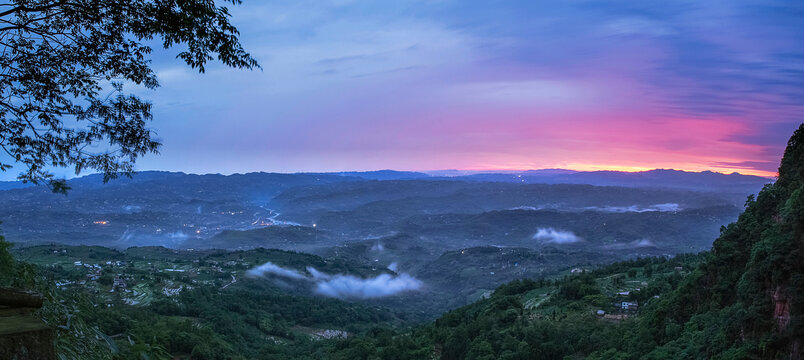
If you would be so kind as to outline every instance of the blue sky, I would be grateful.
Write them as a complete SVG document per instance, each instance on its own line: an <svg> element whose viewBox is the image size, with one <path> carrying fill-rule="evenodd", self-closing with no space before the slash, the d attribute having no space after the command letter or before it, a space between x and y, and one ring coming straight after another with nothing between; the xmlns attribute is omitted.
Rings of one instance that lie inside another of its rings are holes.
<svg viewBox="0 0 804 360"><path fill-rule="evenodd" d="M144 157L137 168L203 173L325 171L385 169L416 170L445 169L517 169L550 168L640 170L660 167L773 175L787 139L801 121L804 95L804 3L785 1L356 1L247 1L231 10L245 47L260 61L264 71L242 71L212 65L204 75L197 74L173 58L174 51L156 51L153 64L163 85L154 92L139 92L155 104L155 120L150 124L164 144L160 155Z"/></svg>

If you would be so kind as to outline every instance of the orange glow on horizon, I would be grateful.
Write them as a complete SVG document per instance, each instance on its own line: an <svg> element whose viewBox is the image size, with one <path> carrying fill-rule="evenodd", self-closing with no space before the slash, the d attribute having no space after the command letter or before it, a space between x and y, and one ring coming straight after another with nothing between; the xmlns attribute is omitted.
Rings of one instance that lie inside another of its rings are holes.
<svg viewBox="0 0 804 360"><path fill-rule="evenodd" d="M641 172L661 169L676 170L688 172L701 172L708 171L725 174L735 173L734 172L744 175L750 175L768 178L775 178L778 174L774 172L765 171L753 169L722 167L706 167L693 164L689 164L678 166L656 167L633 166L621 165L603 165L591 164L573 163L560 166L536 168L530 168L502 166L485 166L462 169L455 169L459 171L480 171L484 172L503 171L523 171L547 169L562 169L583 172L600 171L637 172Z"/></svg>

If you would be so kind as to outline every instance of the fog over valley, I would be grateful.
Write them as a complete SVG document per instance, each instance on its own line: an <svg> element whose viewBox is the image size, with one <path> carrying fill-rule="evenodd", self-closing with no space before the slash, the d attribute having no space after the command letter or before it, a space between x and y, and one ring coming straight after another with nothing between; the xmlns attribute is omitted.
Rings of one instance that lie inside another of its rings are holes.
<svg viewBox="0 0 804 360"><path fill-rule="evenodd" d="M665 177L666 172L620 173L618 186L611 185L611 173L555 173L561 176L585 174L587 184L555 184L550 177L521 174L474 174L449 177L416 173L385 171L362 173L204 175L146 172L104 184L95 176L72 179L68 196L53 194L43 187L21 187L0 191L0 201L8 205L0 210L5 236L20 248L41 245L98 245L122 250L158 246L193 257L213 250L246 251L262 248L302 252L363 267L370 272L327 272L307 262L288 267L269 262L251 264L240 281L235 273L233 285L263 281L290 291L353 301L365 301L429 315L473 301L503 282L522 277L541 277L574 267L647 256L665 256L708 249L722 226L735 219L745 198L770 180L761 177L675 172ZM644 186L638 179L651 175L651 187ZM717 186L699 181L710 178Z"/></svg>

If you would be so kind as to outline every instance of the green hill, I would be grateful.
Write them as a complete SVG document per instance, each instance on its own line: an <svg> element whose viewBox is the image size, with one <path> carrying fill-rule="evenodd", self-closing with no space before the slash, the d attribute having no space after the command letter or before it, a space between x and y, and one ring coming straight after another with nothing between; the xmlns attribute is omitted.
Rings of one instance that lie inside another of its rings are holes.
<svg viewBox="0 0 804 360"><path fill-rule="evenodd" d="M56 349L67 358L130 359L235 359L268 358L332 359L658 359L679 358L710 359L800 359L804 327L804 123L791 138L780 165L778 180L747 201L737 222L723 227L710 252L641 258L602 266L594 265L613 259L605 253L583 253L584 266L561 269L557 264L574 249L476 247L447 252L430 261L414 263L409 268L431 285L476 302L445 313L433 322L409 328L415 313L395 312L373 303L322 298L279 278L253 279L244 274L255 265L267 262L302 273L308 265L325 272L351 274L364 278L388 273L385 269L356 260L380 260L373 247L383 242L389 252L412 257L436 257L415 247L416 236L393 235L337 249L341 254L330 258L279 250L252 249L237 251L207 250L182 251L155 247L130 248L126 252L91 246L50 245L16 249L17 261L8 256L7 245L0 237L0 286L12 285L35 289L46 294L45 306L36 314L57 330ZM290 228L252 232L219 239L257 246L268 240L310 238L310 228ZM482 277L546 277L513 281L489 291L494 282L483 283L477 292L461 293L464 280ZM414 293L396 300L417 305ZM537 272L549 260L552 268Z"/></svg>
<svg viewBox="0 0 804 360"><path fill-rule="evenodd" d="M658 258L614 264L589 273L574 274L557 281L515 281L497 288L489 298L447 313L433 323L404 334L381 334L351 339L328 348L331 359L364 358L409 359L433 357L447 359L657 359L680 358L715 359L800 359L804 329L804 255L804 123L790 139L779 169L778 180L747 201L744 212L735 223L723 228L711 251L697 256L681 256L666 262ZM638 310L624 309L623 301L638 304Z"/></svg>

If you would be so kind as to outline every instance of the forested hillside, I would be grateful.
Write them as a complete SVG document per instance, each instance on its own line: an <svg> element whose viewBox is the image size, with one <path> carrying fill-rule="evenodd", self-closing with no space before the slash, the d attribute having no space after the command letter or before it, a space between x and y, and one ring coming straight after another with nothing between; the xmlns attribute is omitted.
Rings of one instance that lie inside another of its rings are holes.
<svg viewBox="0 0 804 360"><path fill-rule="evenodd" d="M577 358L602 359L665 359L672 358L727 359L800 359L804 329L803 312L804 300L804 124L790 139L779 169L778 180L747 201L745 210L737 222L725 227L710 252L701 254L701 263L682 279L679 274L696 262L696 258L682 257L665 263L647 260L615 264L590 273L578 274L557 282L516 281L499 287L490 298L446 314L432 324L407 334L383 334L351 340L330 349L336 358L424 358L432 355L446 359L554 359ZM618 273L649 278L639 290L628 292L626 302L635 302L639 310L623 313L624 303L613 316L606 307L619 300L607 288Z"/></svg>
<svg viewBox="0 0 804 360"><path fill-rule="evenodd" d="M724 227L710 252L640 258L599 267L592 261L555 275L513 281L483 294L472 304L445 313L432 323L421 324L421 317L352 299L324 299L299 284L313 284L317 271L365 278L393 272L353 261L364 256L373 244L339 248L344 254L330 258L277 250L224 251L220 250L180 251L156 247L130 248L124 252L102 247L52 245L15 249L16 261L7 255L7 243L0 241L0 284L35 289L45 294L45 306L35 314L57 330L57 351L67 358L130 359L240 359L263 358L335 359L575 359L656 359L679 358L732 359L799 359L804 331L802 318L804 282L804 124L790 140L780 166L778 180L747 201L737 222ZM436 285L426 274L448 274L448 267L458 271L439 287L456 285L464 274L490 273L482 264L501 255L525 265L535 250L485 247L446 253L422 269L422 278ZM290 275L268 281L243 276L256 264L275 264ZM389 251L412 252L411 246L389 247ZM475 266L465 267L457 259L474 259ZM412 240L400 235L397 242ZM296 286L289 280L298 277Z"/></svg>

